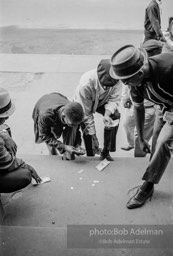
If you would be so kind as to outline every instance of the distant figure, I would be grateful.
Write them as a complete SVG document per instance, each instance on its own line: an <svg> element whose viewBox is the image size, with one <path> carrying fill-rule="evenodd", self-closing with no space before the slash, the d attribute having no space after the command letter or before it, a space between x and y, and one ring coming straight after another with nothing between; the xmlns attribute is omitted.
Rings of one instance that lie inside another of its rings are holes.
<svg viewBox="0 0 173 256"><path fill-rule="evenodd" d="M81 126L83 131L83 136L87 154L87 156L93 156L96 154L100 154L100 160L106 159L110 161L114 159L110 156L110 152L116 152L116 136L119 126L120 114L118 110L118 106L120 102L121 98L121 92L122 86L121 82L115 79L111 78L109 74L110 64L110 59L102 59L96 68L87 72L83 74L76 89L74 97L74 101L81 103L83 107L85 115L84 120ZM102 152L100 152L98 139L96 135L96 130L95 126L94 113L96 112L103 115L104 137L104 143Z"/></svg>
<svg viewBox="0 0 173 256"><path fill-rule="evenodd" d="M123 126L126 132L127 140L128 144L121 147L121 149L128 151L134 148L134 157L145 157L146 153L140 149L138 135L135 126L134 108L132 102L130 95L130 89L128 86L124 85L123 100L123 104L126 109L126 113ZM146 99L144 101L145 113L144 134L144 138L148 143L153 135L153 131L155 119L155 108L154 103ZM151 40L146 41L141 47L145 49L147 51L148 57L150 57L161 53L162 52L163 42L152 39L149 39Z"/></svg>
<svg viewBox="0 0 173 256"><path fill-rule="evenodd" d="M7 90L0 88L0 193L9 193L17 191L24 188L31 183L33 177L37 183L41 183L41 179L33 167L25 163L23 160L16 157L17 147L16 143L14 141L11 137L9 133L9 128L6 129L5 121L12 115L15 109L14 105L11 101L10 96Z"/></svg>
<svg viewBox="0 0 173 256"><path fill-rule="evenodd" d="M79 125L83 120L84 115L82 106L78 103L71 102L64 96L58 93L51 93L41 97L36 104L33 111L32 117L34 121L35 142L40 143L45 142L48 148L50 155L58 155L57 149L61 155L63 153L63 160L71 160L75 159L74 154L79 155L84 154L84 149L81 148L81 137L79 129ZM58 139L63 135L63 143Z"/></svg>
<svg viewBox="0 0 173 256"><path fill-rule="evenodd" d="M160 40L160 41L164 42L166 41L161 30L161 20L160 9L159 5L162 3L161 0L152 0L147 7L145 11L144 29L144 33L145 39L144 37L144 42L150 39Z"/></svg>

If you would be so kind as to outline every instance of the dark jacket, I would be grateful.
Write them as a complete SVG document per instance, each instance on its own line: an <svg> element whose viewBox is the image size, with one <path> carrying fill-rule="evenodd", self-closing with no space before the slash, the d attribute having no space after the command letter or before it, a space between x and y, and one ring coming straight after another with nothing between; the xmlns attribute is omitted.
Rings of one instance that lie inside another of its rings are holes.
<svg viewBox="0 0 173 256"><path fill-rule="evenodd" d="M146 79L143 81L141 86L137 87L131 87L131 94L133 102L138 104L142 103L144 98L149 100L156 104L161 106L163 112L166 110L170 111L173 107L173 58L173 53L165 53L151 57L148 59L150 70L150 77Z"/></svg>
<svg viewBox="0 0 173 256"><path fill-rule="evenodd" d="M158 3L157 4L156 0L152 0L148 6L147 7L145 11L145 15L144 26L145 30L154 35L152 36L155 37L158 39L162 36L161 25L160 9Z"/></svg>
<svg viewBox="0 0 173 256"><path fill-rule="evenodd" d="M0 173L1 175L4 171L7 172L13 171L18 168L25 163L24 162L22 159L16 158L16 156L14 156L12 152L8 151L6 147L6 140L9 139L9 135L2 131L0 131Z"/></svg>
<svg viewBox="0 0 173 256"><path fill-rule="evenodd" d="M34 108L32 116L34 123L35 141L36 143L40 143L44 142L51 146L53 146L63 151L64 144L60 141L58 140L61 136L63 132L64 127L68 126L62 122L61 115L63 108L66 104L70 102L66 97L58 93L52 93L43 96L39 99ZM79 140L80 141L81 137Z"/></svg>

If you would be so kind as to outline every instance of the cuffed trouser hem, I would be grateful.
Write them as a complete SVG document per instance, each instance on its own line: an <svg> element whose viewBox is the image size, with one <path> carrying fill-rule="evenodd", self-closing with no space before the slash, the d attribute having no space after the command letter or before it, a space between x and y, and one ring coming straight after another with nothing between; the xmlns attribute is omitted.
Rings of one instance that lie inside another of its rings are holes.
<svg viewBox="0 0 173 256"><path fill-rule="evenodd" d="M162 172L162 175L154 174L154 175L146 171L143 176L142 179L143 180L150 182L152 182L154 184L158 184L163 174Z"/></svg>

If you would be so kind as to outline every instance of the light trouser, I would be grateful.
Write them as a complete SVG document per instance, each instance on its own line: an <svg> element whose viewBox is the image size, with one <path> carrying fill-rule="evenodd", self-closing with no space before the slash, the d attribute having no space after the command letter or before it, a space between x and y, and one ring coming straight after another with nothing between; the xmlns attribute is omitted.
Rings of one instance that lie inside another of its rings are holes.
<svg viewBox="0 0 173 256"><path fill-rule="evenodd" d="M173 125L171 125L166 122L162 128L158 137L156 144L155 151L154 151L147 168L142 179L153 183L158 184L169 162L171 157L171 153L173 142Z"/></svg>
<svg viewBox="0 0 173 256"><path fill-rule="evenodd" d="M126 112L123 126L126 132L127 139L129 146L131 146L135 148L134 151L134 156L137 157L143 157L147 154L140 149L140 148L138 136L135 126L134 109L132 106L130 109L126 109ZM149 107L145 107L145 113L144 132L144 138L148 143L151 138L153 134L153 130L155 119L155 107L153 106Z"/></svg>

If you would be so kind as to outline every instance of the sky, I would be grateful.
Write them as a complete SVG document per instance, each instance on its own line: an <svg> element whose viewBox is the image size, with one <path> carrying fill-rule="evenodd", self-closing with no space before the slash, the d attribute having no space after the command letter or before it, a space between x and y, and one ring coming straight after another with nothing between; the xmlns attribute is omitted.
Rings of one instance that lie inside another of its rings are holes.
<svg viewBox="0 0 173 256"><path fill-rule="evenodd" d="M150 1L148 0L0 0L0 26L17 26L27 28L60 28L103 29L143 29L144 13L146 7ZM166 30L168 22L168 17L173 15L173 0L162 0L162 28Z"/></svg>

